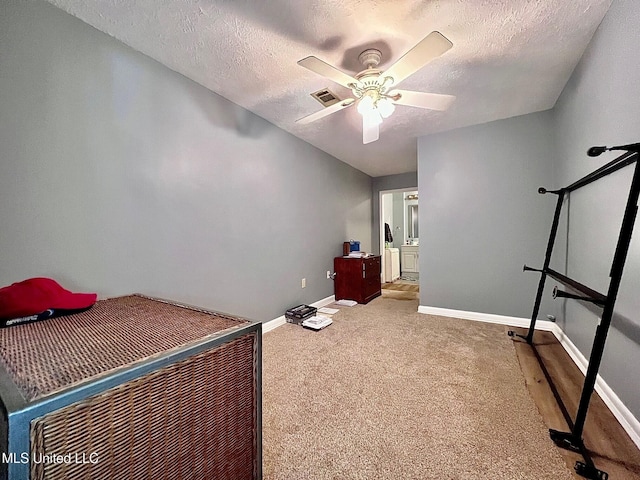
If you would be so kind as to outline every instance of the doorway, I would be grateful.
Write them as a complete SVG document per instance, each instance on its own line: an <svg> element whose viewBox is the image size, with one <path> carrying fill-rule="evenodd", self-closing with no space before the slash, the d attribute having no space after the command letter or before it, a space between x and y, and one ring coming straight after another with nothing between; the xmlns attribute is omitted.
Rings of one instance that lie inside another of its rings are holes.
<svg viewBox="0 0 640 480"><path fill-rule="evenodd" d="M383 296L387 296L401 299L417 299L419 291L419 247L418 194L417 189L408 189L380 191L380 239L382 267L382 282Z"/></svg>

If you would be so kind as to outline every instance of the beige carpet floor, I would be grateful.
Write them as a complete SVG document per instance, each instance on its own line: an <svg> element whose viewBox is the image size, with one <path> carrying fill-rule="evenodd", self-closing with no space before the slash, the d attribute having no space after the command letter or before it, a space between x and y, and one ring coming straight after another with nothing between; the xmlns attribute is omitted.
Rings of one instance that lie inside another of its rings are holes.
<svg viewBox="0 0 640 480"><path fill-rule="evenodd" d="M418 302L379 297L366 306L342 307L331 326L317 333L288 323L263 336L263 462L265 479L422 479L571 479L572 475L548 436L547 430L524 383L512 342L500 326L415 313Z"/></svg>

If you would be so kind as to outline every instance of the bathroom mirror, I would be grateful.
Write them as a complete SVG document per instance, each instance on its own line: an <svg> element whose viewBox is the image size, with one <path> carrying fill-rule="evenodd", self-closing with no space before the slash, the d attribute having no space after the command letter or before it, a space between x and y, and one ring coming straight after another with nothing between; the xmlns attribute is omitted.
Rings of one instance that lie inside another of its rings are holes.
<svg viewBox="0 0 640 480"><path fill-rule="evenodd" d="M408 222L407 229L408 238L415 239L419 239L418 220L418 204L407 205L407 218Z"/></svg>

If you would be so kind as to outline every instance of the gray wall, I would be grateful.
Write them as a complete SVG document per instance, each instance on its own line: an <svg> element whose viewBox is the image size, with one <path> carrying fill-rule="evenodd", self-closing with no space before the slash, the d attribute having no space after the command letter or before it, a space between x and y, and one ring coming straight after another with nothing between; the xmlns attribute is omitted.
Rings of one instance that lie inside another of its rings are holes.
<svg viewBox="0 0 640 480"><path fill-rule="evenodd" d="M569 183L616 157L613 153L594 158L585 155L586 150L593 145L613 145L640 142L640 63L638 59L640 2L632 0L615 0L554 108L556 140L559 154L555 171L558 187ZM567 227L566 217L560 227L568 236L566 259L561 256L556 265L572 276L606 294L609 280L609 271L632 173L632 168L628 168L571 194ZM600 373L635 416L640 419L640 385L636 368L640 363L640 250L640 228L637 222L616 306L616 312L608 338ZM577 302L567 302L558 322L585 356L589 356L600 309L589 310Z"/></svg>
<svg viewBox="0 0 640 480"><path fill-rule="evenodd" d="M404 192L395 192L392 194L393 202L393 220L392 231L394 240L393 247L398 248L404 244L405 235L404 206Z"/></svg>
<svg viewBox="0 0 640 480"><path fill-rule="evenodd" d="M402 174L377 177L372 178L372 212L373 224L371 236L371 243L373 246L373 252L379 254L384 245L380 245L380 192L389 190L402 189L413 189L417 188L418 182L418 176L416 171Z"/></svg>
<svg viewBox="0 0 640 480"><path fill-rule="evenodd" d="M364 250L371 250L371 178L288 134L269 123L46 3L6 0L0 3L0 244L0 286L34 276L51 276L71 290L95 291L104 296L142 292L262 320L274 319L295 303L312 302L333 294L333 282L326 279L326 270L333 270L333 257L341 254L344 239L360 238ZM307 279L307 289L301 289L301 278Z"/></svg>
<svg viewBox="0 0 640 480"><path fill-rule="evenodd" d="M522 264L540 266L543 259L554 205L552 199L537 194L538 186L547 184L551 176L553 154L549 111L498 121L420 138L418 142L420 245L420 305L529 318L539 276L522 273ZM544 316L552 308L546 300L540 312Z"/></svg>

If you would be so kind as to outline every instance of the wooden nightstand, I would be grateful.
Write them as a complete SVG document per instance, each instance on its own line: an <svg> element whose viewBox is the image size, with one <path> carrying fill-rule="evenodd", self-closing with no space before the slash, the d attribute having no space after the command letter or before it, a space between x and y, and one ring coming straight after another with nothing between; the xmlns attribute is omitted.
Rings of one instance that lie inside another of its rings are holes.
<svg viewBox="0 0 640 480"><path fill-rule="evenodd" d="M353 300L359 303L364 304L381 295L381 256L372 256L364 258L336 257L334 260L334 270L336 274L335 281L335 296L336 300L347 299Z"/></svg>

